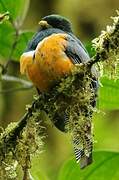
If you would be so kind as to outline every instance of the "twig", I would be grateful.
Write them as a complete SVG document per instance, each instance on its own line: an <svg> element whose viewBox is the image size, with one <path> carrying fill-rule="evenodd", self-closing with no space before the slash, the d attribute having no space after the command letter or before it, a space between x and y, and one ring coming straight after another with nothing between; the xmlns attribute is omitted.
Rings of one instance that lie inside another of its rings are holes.
<svg viewBox="0 0 119 180"><path fill-rule="evenodd" d="M14 76L6 75L2 75L1 78L1 80L14 82L23 84L24 86L28 87L32 87L33 85L31 82L24 80Z"/></svg>
<svg viewBox="0 0 119 180"><path fill-rule="evenodd" d="M30 87L23 87L15 88L11 88L7 90L4 90L0 91L0 94L15 93L16 92L29 90L34 87L32 86Z"/></svg>
<svg viewBox="0 0 119 180"><path fill-rule="evenodd" d="M15 127L16 128L14 128L8 133L2 136L2 145L4 146L0 146L0 153L2 153L6 154L7 151L8 153L11 149L10 146L11 142L13 146L12 148L14 147L15 149L16 145L16 141L19 137L21 132L28 122L28 121L33 114L33 112L35 112L37 108L36 109L38 101L39 100L35 100L32 104L31 107L28 108L27 112L21 119Z"/></svg>
<svg viewBox="0 0 119 180"><path fill-rule="evenodd" d="M113 17L112 16L113 21L113 25L111 26L107 26L106 30L104 31L102 31L101 35L97 38L92 41L93 43L94 49L95 47L96 52L95 56L88 62L88 64L90 67L94 64L95 64L99 62L107 62L105 61L109 60L109 64L113 66L117 63L116 60L113 62L111 62L111 58L109 58L113 56L113 60L118 54L119 57L119 13L117 10L117 16ZM117 62L118 60L119 58L117 58Z"/></svg>
<svg viewBox="0 0 119 180"><path fill-rule="evenodd" d="M19 83L23 85L22 87L13 88L5 89L0 91L0 94L7 93L11 93L19 91L28 90L32 88L33 88L33 84L32 83L27 81L14 76L6 75L1 75L1 77L0 81L5 81Z"/></svg>
<svg viewBox="0 0 119 180"><path fill-rule="evenodd" d="M6 20L4 19L8 19L9 17L8 14L9 16L9 12L4 12L6 13L0 14L0 22ZM7 17L8 17L8 18L7 18Z"/></svg>

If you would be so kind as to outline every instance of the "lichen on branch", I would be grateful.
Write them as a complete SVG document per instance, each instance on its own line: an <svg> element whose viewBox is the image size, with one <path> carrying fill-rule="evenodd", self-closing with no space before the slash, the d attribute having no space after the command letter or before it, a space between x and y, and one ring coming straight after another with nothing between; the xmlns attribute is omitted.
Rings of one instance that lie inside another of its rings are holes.
<svg viewBox="0 0 119 180"><path fill-rule="evenodd" d="M106 75L108 78L119 79L119 11L117 11L117 16L113 17L112 16L113 22L114 23L110 26L107 26L105 31L102 31L100 36L93 40L93 45L96 51L96 53L94 57L92 62L95 63L99 63L100 68L101 72L101 76L102 76Z"/></svg>
<svg viewBox="0 0 119 180"><path fill-rule="evenodd" d="M90 153L87 145L86 144L86 140L85 136L92 138L92 134L86 130L86 126L91 128L91 122L93 109L96 96L96 92L93 84L94 78L88 66L83 64L81 64L75 68L69 76L64 78L55 86L53 88L49 93L45 93L40 95L36 97L32 105L27 107L27 112L24 116L19 122L15 124L11 124L1 135L0 140L0 146L1 168L1 172L6 172L5 174L9 174L5 171L11 168L6 168L5 164L9 167L16 163L22 167L24 174L29 174L25 172L30 168L31 164L30 163L32 155L36 154L36 151L40 151L40 148L42 144L42 139L45 133L45 127L42 126L43 120L41 115L43 111L48 115L54 125L56 120L56 114L60 115L63 113L67 113L69 120L66 126L66 131L70 132L72 136L77 136L81 142L81 146L85 149L85 153Z"/></svg>
<svg viewBox="0 0 119 180"><path fill-rule="evenodd" d="M1 133L0 138L0 176L4 179L16 179L17 177L17 171L18 167L21 167L23 171L23 174L24 178L22 179L29 179L29 174L28 172L31 167L31 163L32 155L38 153L42 151L43 142L42 140L45 136L45 127L42 126L41 122L40 112L36 110L33 102L32 107L28 107L28 111L21 120L17 123L10 123L6 129Z"/></svg>

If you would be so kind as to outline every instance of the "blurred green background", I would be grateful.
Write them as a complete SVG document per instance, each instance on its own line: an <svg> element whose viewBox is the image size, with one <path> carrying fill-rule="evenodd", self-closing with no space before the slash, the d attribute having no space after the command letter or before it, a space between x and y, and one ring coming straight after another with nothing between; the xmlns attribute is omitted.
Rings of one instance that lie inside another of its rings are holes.
<svg viewBox="0 0 119 180"><path fill-rule="evenodd" d="M78 36L88 49L90 55L94 54L91 48L91 40L100 34L101 30L105 29L106 25L113 23L109 16L113 16L116 14L115 11L119 6L119 0L60 0L30 0L28 11L21 29L24 30L29 29L27 30L36 31L38 28L38 23L41 18L46 15L53 14L59 14L64 16L71 20L73 28L74 33ZM95 141L94 146L94 150L119 151L119 105L117 96L119 93L119 81L113 89L111 85L105 85L108 79L101 81L104 86L103 89L101 86L100 97L97 104L98 111L95 115L93 119L94 127L94 137ZM59 170L63 163L69 158L73 156L73 152L72 145L70 139L67 135L60 132L54 127L51 125L47 125L47 131L48 137L47 137L43 153L37 158L33 160L34 166L34 171L40 174L44 174L48 179L55 180ZM23 91L19 91L12 93L0 93L0 125L5 127L12 121L18 121L22 116L25 112L26 105L32 102L33 96L36 92L35 88L29 90ZM19 65L18 61L13 62L15 63L10 63L8 71L8 74L19 76L21 77L19 71ZM16 84L9 82L0 81L0 91L18 86ZM2 56L0 56L0 62L3 63L6 59ZM2 42L0 42L0 46L3 46ZM17 7L17 1L16 4Z"/></svg>

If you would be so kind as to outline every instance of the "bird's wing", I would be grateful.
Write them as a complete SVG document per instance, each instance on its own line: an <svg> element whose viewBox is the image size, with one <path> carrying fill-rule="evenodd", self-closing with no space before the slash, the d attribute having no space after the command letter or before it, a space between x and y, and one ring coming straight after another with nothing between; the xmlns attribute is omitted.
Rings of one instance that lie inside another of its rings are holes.
<svg viewBox="0 0 119 180"><path fill-rule="evenodd" d="M67 35L67 46L65 47L65 51L66 55L70 58L68 59L71 59L73 64L77 64L84 63L88 62L90 59L89 55L87 51L83 45L80 41L81 40L77 39L74 35ZM99 75L95 67L92 66L91 71L93 76L92 83L92 84L96 91L98 89L98 85L97 80Z"/></svg>
<svg viewBox="0 0 119 180"><path fill-rule="evenodd" d="M72 36L68 35L67 38L67 46L65 52L67 56L71 59L74 64L77 64L84 63L90 60L90 58L88 54L85 50L81 44L79 44L79 40L78 42L76 38L75 40Z"/></svg>
<svg viewBox="0 0 119 180"><path fill-rule="evenodd" d="M45 38L53 34L63 33L65 32L59 29L53 28L48 28L50 29L46 29L42 31L38 31L32 38L30 42L29 40L28 46L26 50L26 51L30 51L35 50L39 42L40 42Z"/></svg>

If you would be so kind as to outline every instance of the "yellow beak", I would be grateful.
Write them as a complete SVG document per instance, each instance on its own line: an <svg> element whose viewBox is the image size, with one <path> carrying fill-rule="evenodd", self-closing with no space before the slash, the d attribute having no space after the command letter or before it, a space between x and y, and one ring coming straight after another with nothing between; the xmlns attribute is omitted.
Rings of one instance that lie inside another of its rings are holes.
<svg viewBox="0 0 119 180"><path fill-rule="evenodd" d="M50 25L49 25L47 21L42 20L37 24L39 24L41 28L48 28L52 26Z"/></svg>

